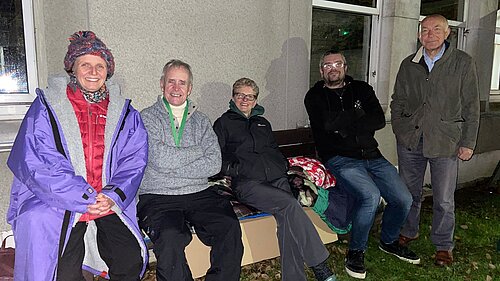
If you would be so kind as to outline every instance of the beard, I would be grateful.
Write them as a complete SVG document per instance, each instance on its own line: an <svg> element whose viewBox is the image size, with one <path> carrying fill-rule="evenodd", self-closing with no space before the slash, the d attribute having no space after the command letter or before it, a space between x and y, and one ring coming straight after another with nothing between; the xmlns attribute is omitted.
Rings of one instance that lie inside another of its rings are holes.
<svg viewBox="0 0 500 281"><path fill-rule="evenodd" d="M345 74L339 71L336 71L332 70L328 72L323 74L323 78L325 82L325 86L327 86L329 88L338 88L342 86L345 78Z"/></svg>

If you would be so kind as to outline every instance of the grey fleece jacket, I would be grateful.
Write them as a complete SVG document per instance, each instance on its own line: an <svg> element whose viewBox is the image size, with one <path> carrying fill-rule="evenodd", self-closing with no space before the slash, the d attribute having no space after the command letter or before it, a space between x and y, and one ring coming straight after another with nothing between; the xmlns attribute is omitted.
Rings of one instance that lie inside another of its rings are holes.
<svg viewBox="0 0 500 281"><path fill-rule="evenodd" d="M207 116L197 110L196 106L190 99L187 119L179 148L176 146L172 134L168 112L160 95L156 103L140 112L149 136L149 157L143 180L139 190L139 194L180 195L198 192L208 188L208 177L217 174L221 168L221 155L217 137ZM180 125L176 122L176 128Z"/></svg>

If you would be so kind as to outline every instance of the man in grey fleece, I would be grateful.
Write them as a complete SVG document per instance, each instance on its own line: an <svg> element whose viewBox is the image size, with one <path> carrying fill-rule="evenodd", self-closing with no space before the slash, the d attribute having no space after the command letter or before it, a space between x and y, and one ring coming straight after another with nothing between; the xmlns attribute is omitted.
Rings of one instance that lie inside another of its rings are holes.
<svg viewBox="0 0 500 281"><path fill-rule="evenodd" d="M165 66L159 83L163 93L153 105L143 110L141 114L149 137L149 156L148 163L139 192L138 214L140 227L148 234L154 244L153 250L157 259L156 276L159 281L169 280L176 281L193 280L184 252L185 247L191 242L192 236L188 224L193 226L199 239L206 245L211 247L210 259L211 265L206 276L206 281L239 281L243 250L240 225L229 201L208 187L208 177L218 173L221 166L221 155L217 137L207 116L199 111L196 106L188 97L192 88L192 73L189 65L179 60L171 60Z"/></svg>

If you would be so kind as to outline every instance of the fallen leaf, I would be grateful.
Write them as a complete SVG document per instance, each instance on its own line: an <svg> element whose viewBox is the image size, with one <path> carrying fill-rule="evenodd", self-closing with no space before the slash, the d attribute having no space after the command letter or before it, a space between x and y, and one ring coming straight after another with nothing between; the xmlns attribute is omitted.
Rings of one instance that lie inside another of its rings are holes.
<svg viewBox="0 0 500 281"><path fill-rule="evenodd" d="M460 225L460 229L461 228L465 230L469 229L468 228L468 225Z"/></svg>
<svg viewBox="0 0 500 281"><path fill-rule="evenodd" d="M490 254L488 253L486 253L486 259L491 260L492 258Z"/></svg>
<svg viewBox="0 0 500 281"><path fill-rule="evenodd" d="M478 268L478 262L473 261L472 264L474 270L477 270Z"/></svg>
<svg viewBox="0 0 500 281"><path fill-rule="evenodd" d="M495 265L490 263L489 265L488 263L488 268L493 270L497 268L496 267Z"/></svg>
<svg viewBox="0 0 500 281"><path fill-rule="evenodd" d="M493 280L491 276L487 275L486 277L486 281L492 281Z"/></svg>

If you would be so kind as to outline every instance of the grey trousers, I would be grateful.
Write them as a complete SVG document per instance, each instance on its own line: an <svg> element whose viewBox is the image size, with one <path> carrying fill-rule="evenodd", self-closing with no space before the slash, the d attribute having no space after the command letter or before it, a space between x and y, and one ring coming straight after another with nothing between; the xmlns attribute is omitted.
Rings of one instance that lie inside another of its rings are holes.
<svg viewBox="0 0 500 281"><path fill-rule="evenodd" d="M287 179L285 177L271 182L253 181L241 181L233 182L233 186L237 199L241 202L260 210L271 214L275 217L277 224L277 232L280 254L283 281L305 281L306 277L304 269L304 263L308 266L315 266L326 260L329 254L321 240L313 224L296 199L292 196Z"/></svg>
<svg viewBox="0 0 500 281"><path fill-rule="evenodd" d="M425 171L428 163L430 168L433 199L433 214L432 221L431 240L437 250L452 250L454 246L453 239L455 224L455 206L454 193L456 189L458 170L458 160L457 156L447 158L443 157L433 158L427 158L422 155L423 140L421 139L417 149L411 151L399 144L397 146L399 170L399 174L407 186L413 198L413 202L406 222L401 231L401 234L408 237L417 237L419 229L421 203L424 199L422 195L423 191L423 183Z"/></svg>

